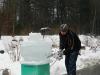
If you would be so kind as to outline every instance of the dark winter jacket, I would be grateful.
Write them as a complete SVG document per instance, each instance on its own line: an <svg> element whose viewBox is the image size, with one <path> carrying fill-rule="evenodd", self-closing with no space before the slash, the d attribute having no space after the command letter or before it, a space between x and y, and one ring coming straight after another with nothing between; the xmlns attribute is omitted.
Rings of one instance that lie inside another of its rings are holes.
<svg viewBox="0 0 100 75"><path fill-rule="evenodd" d="M77 34L71 31L67 31L69 32L65 35L61 35L63 34L59 33L60 39L60 48L61 50L65 49L64 54L67 55L65 54L71 52L75 51L79 51L81 47L81 42L77 35L75 35Z"/></svg>

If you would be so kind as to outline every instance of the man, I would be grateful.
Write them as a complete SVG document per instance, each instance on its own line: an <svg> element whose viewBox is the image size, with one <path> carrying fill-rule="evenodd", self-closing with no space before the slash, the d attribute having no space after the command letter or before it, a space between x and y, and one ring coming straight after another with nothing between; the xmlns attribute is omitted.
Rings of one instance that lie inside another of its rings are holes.
<svg viewBox="0 0 100 75"><path fill-rule="evenodd" d="M76 63L80 48L81 48L81 44L80 40L76 34L70 30L68 25L66 24L62 24L60 27L60 31L59 35L60 39L60 51L63 51L63 53L65 56L65 64L67 72L68 75L76 75Z"/></svg>

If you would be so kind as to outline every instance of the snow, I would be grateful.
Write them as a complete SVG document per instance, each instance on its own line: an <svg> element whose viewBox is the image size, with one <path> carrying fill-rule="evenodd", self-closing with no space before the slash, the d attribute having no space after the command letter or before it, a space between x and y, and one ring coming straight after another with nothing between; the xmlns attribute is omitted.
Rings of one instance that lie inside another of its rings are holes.
<svg viewBox="0 0 100 75"><path fill-rule="evenodd" d="M81 50L81 55L78 56L77 63L77 70L78 70L92 66L98 64L100 64L100 36L99 36L96 38L92 36L80 35L79 38L81 39L83 47L84 46L86 46L86 48ZM13 62L10 58L9 54L8 54L7 50L9 50L9 48L8 44L10 44L12 39L14 39L10 36L2 36L2 39L0 41L0 50L4 50L5 52L4 54L0 54L0 75L2 75L2 71L3 71L2 69L8 68L10 70L11 74L12 75L21 75L21 63L18 61ZM66 73L66 71L64 63L64 58L65 58L63 55L63 59L59 61L57 59L57 62L54 58L52 61L56 61L52 66L51 64L50 71L51 75L61 75ZM50 36L45 36L49 38L46 40L51 41L52 41L53 44L57 46L51 50L55 51L53 50L57 51L58 49L59 43L59 39L58 35L54 35ZM18 39L23 38L24 43L25 41L29 41L30 40L29 36L16 36L16 39L20 40ZM32 39L33 40L36 38Z"/></svg>

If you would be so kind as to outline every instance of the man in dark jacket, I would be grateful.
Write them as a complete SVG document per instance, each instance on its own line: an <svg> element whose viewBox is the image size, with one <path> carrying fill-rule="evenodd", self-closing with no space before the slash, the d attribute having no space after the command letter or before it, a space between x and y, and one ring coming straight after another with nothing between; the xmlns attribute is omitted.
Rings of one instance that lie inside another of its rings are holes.
<svg viewBox="0 0 100 75"><path fill-rule="evenodd" d="M60 28L60 34L59 32L60 42L60 49L61 51L64 50L63 53L65 56L65 64L67 72L68 75L76 75L76 63L80 48L81 48L81 44L80 40L76 34L77 33L75 33L70 30L68 25L66 24L62 24Z"/></svg>

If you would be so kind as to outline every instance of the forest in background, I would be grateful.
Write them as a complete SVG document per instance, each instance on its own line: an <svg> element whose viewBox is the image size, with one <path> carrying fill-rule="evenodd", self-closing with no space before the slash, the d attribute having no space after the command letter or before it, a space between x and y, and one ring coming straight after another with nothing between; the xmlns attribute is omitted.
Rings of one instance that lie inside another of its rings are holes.
<svg viewBox="0 0 100 75"><path fill-rule="evenodd" d="M99 35L100 33L100 10L99 8L100 4L100 0L0 0L0 35L22 35L22 34L26 35L30 32L39 32L41 27L50 27L53 33L57 33L59 31L59 27L60 25L65 23L70 25L73 31L74 31L80 34L92 34Z"/></svg>

